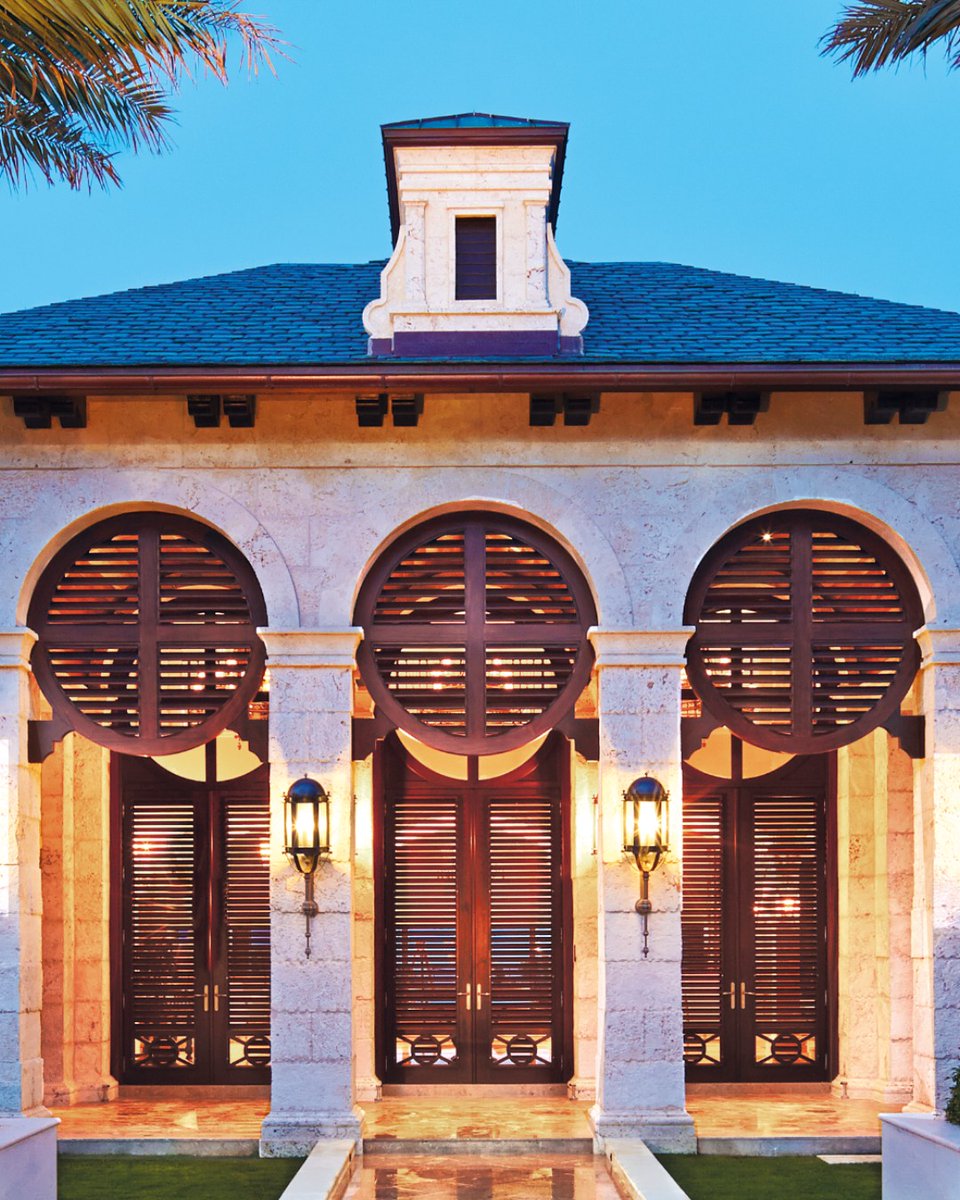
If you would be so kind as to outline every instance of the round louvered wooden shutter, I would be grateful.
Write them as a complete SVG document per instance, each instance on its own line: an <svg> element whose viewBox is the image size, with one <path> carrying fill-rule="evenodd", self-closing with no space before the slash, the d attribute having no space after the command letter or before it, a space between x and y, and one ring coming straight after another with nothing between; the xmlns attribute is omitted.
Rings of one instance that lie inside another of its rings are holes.
<svg viewBox="0 0 960 1200"><path fill-rule="evenodd" d="M91 740L112 749L139 755L169 754L208 742L231 723L260 687L266 653L255 629L267 623L264 601L254 573L242 555L217 532L190 520L160 513L124 515L90 527L67 544L46 568L32 598L28 619L38 638L32 661L35 675L57 718Z"/></svg>
<svg viewBox="0 0 960 1200"><path fill-rule="evenodd" d="M917 588L899 556L876 535L854 522L824 512L795 510L770 514L739 527L717 544L698 569L687 597L684 621L697 627L687 650L688 679L709 712L745 740L772 750L811 754L854 742L896 713L915 675L920 660L913 634L923 621Z"/></svg>
<svg viewBox="0 0 960 1200"><path fill-rule="evenodd" d="M371 570L360 592L355 619L365 630L358 656L363 679L380 710L397 726L431 747L459 754L491 754L513 749L549 730L571 711L589 676L593 657L585 632L596 620L594 604L581 573L565 551L531 526L493 513L453 514L413 530L394 543Z"/></svg>

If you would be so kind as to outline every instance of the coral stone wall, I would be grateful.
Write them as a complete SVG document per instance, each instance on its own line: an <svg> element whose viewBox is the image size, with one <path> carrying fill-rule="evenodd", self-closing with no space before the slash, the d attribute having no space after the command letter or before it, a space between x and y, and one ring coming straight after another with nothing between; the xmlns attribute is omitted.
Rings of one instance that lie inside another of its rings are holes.
<svg viewBox="0 0 960 1200"><path fill-rule="evenodd" d="M539 523L570 548L595 590L601 631L654 631L683 648L682 607L689 579L704 553L732 524L767 508L801 502L832 507L866 522L889 538L915 571L937 646L929 655L921 708L928 720L928 758L913 787L911 767L874 749L851 752L845 875L849 916L872 949L846 951L847 1005L874 994L868 1062L848 1058L849 1077L899 1089L912 1059L916 1094L934 1104L960 1043L960 856L949 842L958 824L955 671L947 645L960 626L960 415L954 407L922 426L863 427L860 394L776 395L753 427L693 427L690 395L606 395L589 427L529 428L526 394L428 395L418 428L358 429L352 395L261 395L255 429L195 430L182 396L89 397L87 429L27 431L7 413L0 415L0 599L5 631L18 646L32 585L51 553L84 523L126 508L161 507L191 513L221 529L248 556L264 588L271 630L314 630L314 650L286 654L288 680L275 694L270 730L280 765L271 792L314 758L327 762L339 804L356 804L351 829L341 828L326 925L354 957L353 1012L337 993L337 1037L352 1036L356 1061L344 1078L324 1041L330 1021L301 1038L301 1008L311 1000L290 987L281 1024L291 1075L279 1092L278 1120L297 1102L297 1079L315 1079L314 1060L330 1063L330 1109L314 1112L315 1123L347 1128L344 1096L375 1093L372 1053L370 788L368 768L349 768L348 666L331 662L322 631L333 631L348 647L356 590L369 564L397 531L443 509L490 505ZM11 649L5 707L7 774L0 938L0 1096L8 1109L34 1096L40 974L39 892L30 870L39 788L25 761L26 692L20 658ZM615 980L596 988L616 920L595 944L604 888L615 916L614 867L598 883L592 829L596 766L579 765L575 787L577 1089L588 1095L606 1056L645 1062L642 1046L624 1055L597 1014ZM297 886L288 880L275 825L275 937L289 972L296 970L303 936ZM609 725L604 742L609 779L645 768L645 729L627 713ZM336 680L336 703L326 703L321 730L295 698L319 689L310 672ZM909 953L902 909L911 883L903 861L912 828L919 863ZM653 724L657 746L675 746L676 705L663 705ZM71 1068L49 1041L51 1082L70 1091ZM661 1046L648 1028L651 1063L675 1053L673 1023ZM51 815L45 845L49 864L64 845ZM911 1050L904 1037L904 1015L919 1008ZM853 862L854 836L867 844L868 869ZM63 902L65 879L50 889L51 914ZM875 977L860 972L856 956L873 956ZM662 917L657 935L666 946L674 919ZM51 934L47 971L61 969ZM841 1053L852 1050L852 1029L841 1036ZM913 1001L906 979L912 959ZM48 990L51 1013L61 1002Z"/></svg>

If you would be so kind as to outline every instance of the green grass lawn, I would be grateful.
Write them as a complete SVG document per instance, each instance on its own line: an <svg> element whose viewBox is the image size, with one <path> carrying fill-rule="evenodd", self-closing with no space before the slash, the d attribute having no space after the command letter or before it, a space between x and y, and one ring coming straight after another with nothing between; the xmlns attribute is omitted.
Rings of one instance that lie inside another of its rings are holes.
<svg viewBox="0 0 960 1200"><path fill-rule="evenodd" d="M58 1200L201 1200L276 1200L299 1168L302 1160L292 1159L101 1156L61 1156L58 1163L59 1177Z"/></svg>
<svg viewBox="0 0 960 1200"><path fill-rule="evenodd" d="M881 1200L881 1164L828 1165L815 1157L788 1157L756 1158L686 1155L664 1155L659 1160L692 1200Z"/></svg>

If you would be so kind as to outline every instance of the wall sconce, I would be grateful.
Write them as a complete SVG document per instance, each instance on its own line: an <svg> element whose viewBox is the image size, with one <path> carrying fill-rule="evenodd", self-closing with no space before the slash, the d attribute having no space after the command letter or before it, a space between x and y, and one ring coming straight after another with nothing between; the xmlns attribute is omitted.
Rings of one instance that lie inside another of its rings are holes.
<svg viewBox="0 0 960 1200"><path fill-rule="evenodd" d="M643 923L643 957L648 956L648 920L652 907L649 898L649 876L659 865L663 854L667 849L667 822L668 794L659 781L648 775L633 781L623 794L624 850L633 855L641 875L641 896L635 904L636 911L641 914Z"/></svg>
<svg viewBox="0 0 960 1200"><path fill-rule="evenodd" d="M301 909L306 919L306 956L310 957L311 920L319 912L314 897L314 876L320 857L330 853L329 825L329 799L322 785L306 776L292 784L285 795L285 851L298 871L305 876L305 898Z"/></svg>

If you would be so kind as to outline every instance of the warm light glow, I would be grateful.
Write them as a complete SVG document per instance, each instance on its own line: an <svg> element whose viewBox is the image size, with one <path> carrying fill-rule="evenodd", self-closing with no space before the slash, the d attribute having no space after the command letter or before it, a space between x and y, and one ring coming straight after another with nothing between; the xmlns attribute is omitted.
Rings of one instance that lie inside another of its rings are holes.
<svg viewBox="0 0 960 1200"><path fill-rule="evenodd" d="M786 912L796 912L799 908L799 903L797 898L790 896L781 898L780 903L780 907Z"/></svg>
<svg viewBox="0 0 960 1200"><path fill-rule="evenodd" d="M268 841L262 841L259 845L259 855L262 861L269 862L270 858L270 845Z"/></svg>
<svg viewBox="0 0 960 1200"><path fill-rule="evenodd" d="M764 532L762 535L762 541L767 542L771 542L773 534L769 532Z"/></svg>
<svg viewBox="0 0 960 1200"><path fill-rule="evenodd" d="M296 805L295 812L295 828L298 841L302 846L312 846L314 834L313 806L306 803Z"/></svg>
<svg viewBox="0 0 960 1200"><path fill-rule="evenodd" d="M135 855L148 855L153 853L155 848L154 844L148 839L133 839L132 848Z"/></svg>

